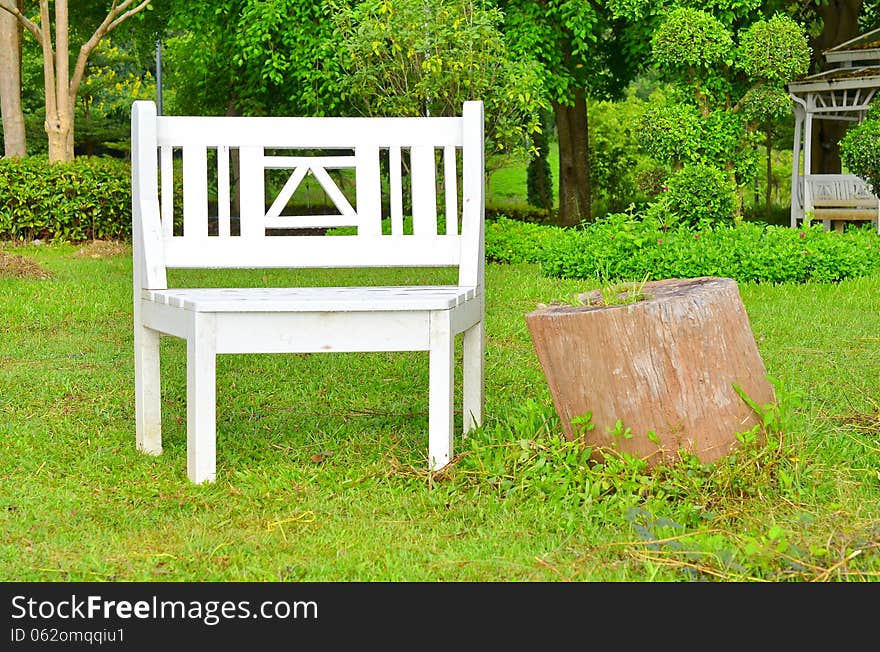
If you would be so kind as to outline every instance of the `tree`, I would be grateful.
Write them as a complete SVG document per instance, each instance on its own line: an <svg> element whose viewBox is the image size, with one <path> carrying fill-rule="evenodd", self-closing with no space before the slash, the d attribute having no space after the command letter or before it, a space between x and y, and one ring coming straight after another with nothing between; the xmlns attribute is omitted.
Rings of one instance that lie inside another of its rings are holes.
<svg viewBox="0 0 880 652"><path fill-rule="evenodd" d="M54 18L50 15L49 0L39 0L39 24L30 20L19 7L8 3L0 3L0 8L14 16L19 22L36 40L42 50L46 117L45 128L48 138L50 162L68 161L74 158L75 105L78 92L84 76L89 57L102 39L125 21L144 10L153 0L141 0L136 5L134 0L112 0L111 5L104 18L88 39L80 47L71 73L70 66L70 33L68 0L54 0Z"/></svg>
<svg viewBox="0 0 880 652"><path fill-rule="evenodd" d="M765 203L766 215L769 220L771 212L772 145L774 136L781 121L791 119L791 101L783 85L805 74L809 66L811 52L802 27L787 17L777 14L768 20L755 22L742 34L738 60L739 66L754 84L745 94L739 103L748 121L764 133L766 152L766 176Z"/></svg>
<svg viewBox="0 0 880 652"><path fill-rule="evenodd" d="M541 74L553 111L559 147L559 188L557 222L561 225L572 226L591 218L591 178L589 164L588 97L603 98L617 97L640 66L647 51L644 45L644 36L652 24L651 3L646 0L501 0L498 4L505 13L505 31L516 52L523 56L534 56L541 66Z"/></svg>
<svg viewBox="0 0 880 652"><path fill-rule="evenodd" d="M343 52L341 88L351 106L367 115L421 115L444 116L459 115L464 100L479 99L485 103L487 149L489 154L526 153L531 147L530 138L538 128L539 112L546 107L537 67L529 57L514 58L509 51L500 28L502 16L498 10L477 0L363 0L350 7L340 7L335 15Z"/></svg>
<svg viewBox="0 0 880 652"><path fill-rule="evenodd" d="M549 116L541 118L542 128L532 136L535 152L531 157L527 169L527 204L552 211L554 203L551 168L548 157L549 147Z"/></svg>
<svg viewBox="0 0 880 652"><path fill-rule="evenodd" d="M768 205L769 197L770 159L774 126L790 112L790 102L784 89L785 83L807 73L811 51L803 27L787 16L778 14L766 20L760 14L727 24L705 11L688 7L677 7L669 12L652 37L654 59L661 74L674 85L679 97L672 105L658 108L645 114L639 131L646 149L659 160L677 170L684 164L710 164L729 172L740 186L755 174L755 167L750 155L755 130L760 129L765 136L768 160Z"/></svg>
<svg viewBox="0 0 880 652"><path fill-rule="evenodd" d="M6 157L21 157L27 154L24 116L21 102L21 28L15 17L9 12L0 11L0 117L2 117L3 129L4 152ZM17 0L16 9L21 10L23 0ZM12 0L3 0L0 4L4 2L12 2Z"/></svg>
<svg viewBox="0 0 880 652"><path fill-rule="evenodd" d="M170 108L181 113L227 115L335 115L344 109L338 84L339 47L332 14L333 3L325 0L190 0L174 6L166 48L166 79L174 92Z"/></svg>

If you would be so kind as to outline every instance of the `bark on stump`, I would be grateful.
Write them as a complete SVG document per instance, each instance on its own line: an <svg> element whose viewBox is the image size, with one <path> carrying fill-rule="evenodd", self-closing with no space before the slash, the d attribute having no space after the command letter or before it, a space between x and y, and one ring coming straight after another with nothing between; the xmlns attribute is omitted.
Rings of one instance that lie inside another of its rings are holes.
<svg viewBox="0 0 880 652"><path fill-rule="evenodd" d="M604 305L599 291L581 295L582 306L552 305L525 315L538 358L541 364L567 440L580 436L598 460L602 458L602 449L612 448L646 460L649 465L678 462L680 450L688 450L706 464L728 454L737 444L736 434L751 429L762 420L734 389L735 385L760 406L776 401L735 281L728 278L705 277L689 279L670 279L646 283L642 289L644 299L632 303ZM592 412L593 429L582 433L572 426L572 419ZM612 434L618 420L633 433L629 439Z"/></svg>

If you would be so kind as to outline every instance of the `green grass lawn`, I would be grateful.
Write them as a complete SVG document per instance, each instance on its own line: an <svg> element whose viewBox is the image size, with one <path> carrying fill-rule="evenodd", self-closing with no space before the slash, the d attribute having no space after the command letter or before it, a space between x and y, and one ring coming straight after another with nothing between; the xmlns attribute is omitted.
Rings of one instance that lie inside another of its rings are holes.
<svg viewBox="0 0 880 652"><path fill-rule="evenodd" d="M164 454L154 458L135 451L130 252L104 258L77 257L77 247L59 244L15 249L52 272L49 279L0 278L0 579L7 581L514 581L877 581L880 568L880 276L831 285L781 286L744 285L740 288L765 365L777 384L785 430L776 447L752 450L718 466L644 473L633 465L592 470L562 438L523 316L549 297L586 290L584 282L547 279L533 265L487 266L486 425L467 442L456 441L459 457L445 473L427 474L427 353L224 356L218 360L218 474L216 484L191 486L185 472L185 345L178 340L162 340ZM273 273L261 282L339 283L355 276L358 282L396 283L411 280L411 271Z"/></svg>

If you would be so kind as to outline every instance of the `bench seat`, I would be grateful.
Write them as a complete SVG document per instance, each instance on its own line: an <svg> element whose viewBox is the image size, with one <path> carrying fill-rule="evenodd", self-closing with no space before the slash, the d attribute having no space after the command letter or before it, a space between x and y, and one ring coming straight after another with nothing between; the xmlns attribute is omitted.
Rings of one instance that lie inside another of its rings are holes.
<svg viewBox="0 0 880 652"><path fill-rule="evenodd" d="M143 300L198 312L370 312L410 310L443 310L456 307L475 297L475 289L455 286L370 286L364 287L237 288L180 288L157 290L144 289L142 293Z"/></svg>

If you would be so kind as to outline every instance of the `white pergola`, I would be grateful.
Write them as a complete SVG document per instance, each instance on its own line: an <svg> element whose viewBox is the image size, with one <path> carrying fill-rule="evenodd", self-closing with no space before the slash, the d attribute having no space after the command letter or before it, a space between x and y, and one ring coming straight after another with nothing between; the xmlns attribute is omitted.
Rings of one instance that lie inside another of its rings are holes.
<svg viewBox="0 0 880 652"><path fill-rule="evenodd" d="M880 201L861 178L848 174L814 174L812 170L811 151L814 120L834 120L860 123L863 119L880 86L880 28L841 44L823 53L830 68L788 84L787 89L794 103L795 125L793 148L791 207L791 226L797 226L809 212L814 220L822 220L826 228L842 231L846 221L875 221L880 233Z"/></svg>

